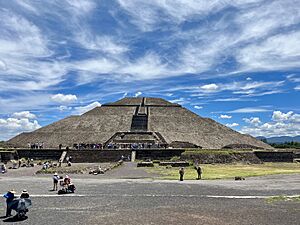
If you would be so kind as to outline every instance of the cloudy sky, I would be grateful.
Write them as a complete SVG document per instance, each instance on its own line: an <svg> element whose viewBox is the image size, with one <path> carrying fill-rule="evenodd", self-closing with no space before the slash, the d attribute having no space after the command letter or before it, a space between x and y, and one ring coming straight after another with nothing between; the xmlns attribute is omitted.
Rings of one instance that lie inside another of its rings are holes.
<svg viewBox="0 0 300 225"><path fill-rule="evenodd" d="M238 131L256 136L300 135L300 4L299 0L132 0L0 0L0 140L6 140L23 131L31 131L70 115L81 114L90 109L101 104L117 100L125 96L147 96L160 97L178 103L204 117L209 117Z"/></svg>

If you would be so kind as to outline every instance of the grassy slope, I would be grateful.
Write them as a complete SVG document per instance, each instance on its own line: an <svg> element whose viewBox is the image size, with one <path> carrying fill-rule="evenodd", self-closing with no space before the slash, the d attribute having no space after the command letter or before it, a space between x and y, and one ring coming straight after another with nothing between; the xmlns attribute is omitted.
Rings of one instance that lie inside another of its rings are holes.
<svg viewBox="0 0 300 225"><path fill-rule="evenodd" d="M259 176L277 174L285 174L300 173L300 163L265 163L263 164L253 164L249 165L241 164L214 164L216 165L209 164L201 165L203 172L202 179L224 179L233 178L236 176L248 177L253 176ZM156 164L154 168L148 168L149 172L157 173L162 175L159 179L179 179L178 168L170 168L166 169L165 167L160 167ZM192 166L185 168L185 172L184 179L195 179L197 175L196 171Z"/></svg>

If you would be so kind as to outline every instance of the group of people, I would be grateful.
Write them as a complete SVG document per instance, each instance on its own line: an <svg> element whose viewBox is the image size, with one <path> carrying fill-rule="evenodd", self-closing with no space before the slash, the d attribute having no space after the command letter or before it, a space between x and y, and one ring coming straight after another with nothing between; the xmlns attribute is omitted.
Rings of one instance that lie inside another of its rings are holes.
<svg viewBox="0 0 300 225"><path fill-rule="evenodd" d="M103 145L101 144L92 144L81 143L77 144L73 144L73 149L80 150L92 149L90 150L98 149L103 149Z"/></svg>
<svg viewBox="0 0 300 225"><path fill-rule="evenodd" d="M108 143L106 147L108 149L115 149L113 150L120 149L130 149L134 150L139 149L151 149L162 148L166 149L167 148L167 144L159 143L152 143L146 142L148 143Z"/></svg>
<svg viewBox="0 0 300 225"><path fill-rule="evenodd" d="M195 179L199 180L202 179L202 169L197 163L194 168L195 169L197 173L197 178ZM185 172L184 167L181 167L179 170L179 180L182 181L183 181Z"/></svg>
<svg viewBox="0 0 300 225"><path fill-rule="evenodd" d="M20 160L11 160L7 162L4 163L4 164L0 165L0 172L3 174L7 172L8 170L6 169L17 169L21 167L34 167L33 159L30 159L28 158L27 162L23 160L19 159ZM7 167L6 163L10 165Z"/></svg>
<svg viewBox="0 0 300 225"><path fill-rule="evenodd" d="M66 188L73 183L71 183L71 177L70 179L69 175L65 175L64 179L63 177L58 175L59 174L55 172L52 178L53 180L53 189L51 190L56 191L58 190L58 183L61 181L60 185L65 188Z"/></svg>
<svg viewBox="0 0 300 225"><path fill-rule="evenodd" d="M6 198L6 202L7 206L6 211L6 217L8 217L12 216L11 213L12 209L17 207L18 201L13 201L17 198L16 196L16 192L13 188L12 190L10 190L2 196L5 198ZM29 194L27 190L25 189L24 189L21 194L19 198L22 199L27 199L29 198Z"/></svg>
<svg viewBox="0 0 300 225"><path fill-rule="evenodd" d="M115 149L113 150L120 149L140 149L161 148L167 148L167 146L166 144L158 143L127 143L129 144L123 143L108 143L107 145L97 144L92 144L81 143L77 144L73 144L73 149L80 150L93 150L110 149Z"/></svg>
<svg viewBox="0 0 300 225"><path fill-rule="evenodd" d="M28 148L33 149L43 149L44 147L44 142L38 142L34 143L29 143L27 144Z"/></svg>

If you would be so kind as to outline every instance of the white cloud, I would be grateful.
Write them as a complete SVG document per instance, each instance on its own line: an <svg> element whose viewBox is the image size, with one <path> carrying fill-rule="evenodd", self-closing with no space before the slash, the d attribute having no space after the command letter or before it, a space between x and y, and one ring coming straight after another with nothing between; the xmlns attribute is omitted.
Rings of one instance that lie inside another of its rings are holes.
<svg viewBox="0 0 300 225"><path fill-rule="evenodd" d="M68 107L63 105L58 107L59 111L63 112L64 111L68 111L72 109L72 107Z"/></svg>
<svg viewBox="0 0 300 225"><path fill-rule="evenodd" d="M255 70L253 71L262 70L274 70L285 69L300 68L300 58L299 54L300 50L300 31L294 31L286 34L279 34L271 37L265 40L260 43L251 44L241 50L237 57L238 61L242 64L245 70Z"/></svg>
<svg viewBox="0 0 300 225"><path fill-rule="evenodd" d="M200 89L204 90L205 91L211 92L216 91L219 87L219 86L213 83L211 84L209 84L201 86Z"/></svg>
<svg viewBox="0 0 300 225"><path fill-rule="evenodd" d="M118 0L118 1L122 8L126 10L130 15L132 17L131 22L143 31L150 31L155 29L159 29L164 22L167 22L173 25L177 25L187 20L192 19L196 17L201 17L209 15L211 13L215 13L227 7L244 7L245 5L262 1L260 0L246 0L242 1L238 0L234 1L202 1L192 0L188 1L182 0L175 0L171 1L165 0L154 0L150 1L144 0Z"/></svg>
<svg viewBox="0 0 300 225"><path fill-rule="evenodd" d="M242 101L249 101L249 99L234 98L221 98L217 99L213 99L214 102L227 102Z"/></svg>
<svg viewBox="0 0 300 225"><path fill-rule="evenodd" d="M26 118L26 116L33 117L29 114L24 113L24 115L22 113L18 113L13 115L18 117L12 117L5 119L0 119L0 140L5 140L9 139L18 134L22 132L27 132L35 130L41 127L38 122L37 120L29 120L32 118Z"/></svg>
<svg viewBox="0 0 300 225"><path fill-rule="evenodd" d="M69 5L69 10L73 11L72 12L80 15L83 14L91 13L91 11L95 9L96 5L94 1L90 0L68 0L66 1Z"/></svg>
<svg viewBox="0 0 300 225"><path fill-rule="evenodd" d="M212 94L215 95L216 93L225 92L231 92L232 94L239 95L242 97L259 96L273 94L282 92L281 88L284 84L286 82L282 81L256 81L252 82L244 81L237 81L239 82L234 81L236 82L227 83L209 84L201 86L199 87L201 88L194 87L190 92L202 94L204 94L207 96ZM231 97L229 98L216 99L213 101L231 101L240 100L242 99L238 98Z"/></svg>
<svg viewBox="0 0 300 225"><path fill-rule="evenodd" d="M139 91L135 93L134 97L138 97L138 96L142 95L142 92Z"/></svg>
<svg viewBox="0 0 300 225"><path fill-rule="evenodd" d="M98 36L91 33L87 30L85 30L77 34L76 40L85 48L91 50L93 50L114 55L122 54L128 51L129 50L127 46L123 44L121 44L121 41L118 41L113 38L115 37L107 36Z"/></svg>
<svg viewBox="0 0 300 225"><path fill-rule="evenodd" d="M80 115L85 113L95 108L96 107L102 106L101 105L100 103L96 101L97 102L94 102L90 104L85 106L75 107L74 113Z"/></svg>
<svg viewBox="0 0 300 225"><path fill-rule="evenodd" d="M274 111L272 116L272 120L275 121L284 121L288 120L292 117L293 113L294 112L290 111L287 113L283 113L280 111Z"/></svg>
<svg viewBox="0 0 300 225"><path fill-rule="evenodd" d="M169 69L167 64L163 63L159 55L153 51L149 52L148 52L143 56L139 58L132 62L126 62L126 64L119 67L116 72L122 74L130 76L131 79L138 80L143 80L152 79L170 76L178 75L178 72L175 71L175 72L170 69Z"/></svg>
<svg viewBox="0 0 300 225"><path fill-rule="evenodd" d="M253 79L251 77L247 77L246 79L247 81L251 81Z"/></svg>
<svg viewBox="0 0 300 225"><path fill-rule="evenodd" d="M15 118L20 119L24 118L31 119L35 119L36 117L36 116L28 111L24 111L20 112L16 112L12 114L12 117Z"/></svg>
<svg viewBox="0 0 300 225"><path fill-rule="evenodd" d="M231 127L230 128L239 126L239 124L237 123L233 123L229 124L226 124L227 127Z"/></svg>
<svg viewBox="0 0 300 225"><path fill-rule="evenodd" d="M270 109L259 107L247 107L243 108L237 109L230 111L228 112L230 113L251 113L266 112L271 111Z"/></svg>
<svg viewBox="0 0 300 225"><path fill-rule="evenodd" d="M298 75L294 74L291 74L287 76L287 79L295 83L296 83L300 82L300 77Z"/></svg>
<svg viewBox="0 0 300 225"><path fill-rule="evenodd" d="M220 117L218 118L225 119L231 119L233 117L229 115L222 115L224 114L220 115Z"/></svg>
<svg viewBox="0 0 300 225"><path fill-rule="evenodd" d="M251 123L251 119L249 124L251 125L242 127L241 132L250 134L254 136L263 136L267 137L278 136L293 136L300 135L300 114L297 114L290 111L291 112L284 113L280 111L274 111L272 117L272 121L271 121L264 123Z"/></svg>
<svg viewBox="0 0 300 225"><path fill-rule="evenodd" d="M77 101L77 99L76 95L68 94L67 95L61 94L55 94L57 95L52 95L51 98L52 101L65 104L71 103Z"/></svg>
<svg viewBox="0 0 300 225"><path fill-rule="evenodd" d="M183 97L181 97L177 99L170 100L171 103L176 103L182 105L187 104L189 101Z"/></svg>
<svg viewBox="0 0 300 225"><path fill-rule="evenodd" d="M299 85L294 88L296 91L300 91L300 85Z"/></svg>
<svg viewBox="0 0 300 225"><path fill-rule="evenodd" d="M243 120L247 123L254 125L257 125L261 123L260 118L258 117L252 117L250 118L243 118Z"/></svg>
<svg viewBox="0 0 300 225"><path fill-rule="evenodd" d="M202 109L204 107L202 106L195 105L194 108L197 109Z"/></svg>
<svg viewBox="0 0 300 225"><path fill-rule="evenodd" d="M7 68L6 63L2 60L0 60L0 70L6 70Z"/></svg>

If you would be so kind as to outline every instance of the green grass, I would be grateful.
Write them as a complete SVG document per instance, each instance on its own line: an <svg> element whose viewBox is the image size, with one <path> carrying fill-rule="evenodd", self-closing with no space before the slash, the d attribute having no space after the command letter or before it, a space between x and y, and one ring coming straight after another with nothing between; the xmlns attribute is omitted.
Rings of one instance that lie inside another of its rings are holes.
<svg viewBox="0 0 300 225"><path fill-rule="evenodd" d="M206 180L217 179L228 179L236 177L234 176L248 177L269 175L278 174L287 174L300 173L300 163L265 163L263 164L253 164L249 165L241 164L205 164L201 165L203 173L202 175L202 179L208 179ZM160 174L160 179L168 179L175 180L179 178L178 168L171 168L161 167L157 165L151 168L147 168L148 171L152 173ZM191 180L196 179L197 175L196 171L193 166L185 167L185 172L184 179Z"/></svg>
<svg viewBox="0 0 300 225"><path fill-rule="evenodd" d="M88 171L88 168L85 166L73 166L69 167L61 166L63 167L58 167L46 169L47 170L42 169L37 171L36 174L54 174L56 171L59 174L82 174Z"/></svg>
<svg viewBox="0 0 300 225"><path fill-rule="evenodd" d="M283 201L287 201L300 202L300 194L299 196L295 196L289 197L291 196L287 196L279 195L281 196L277 196L271 197L266 199L267 203L273 203Z"/></svg>

